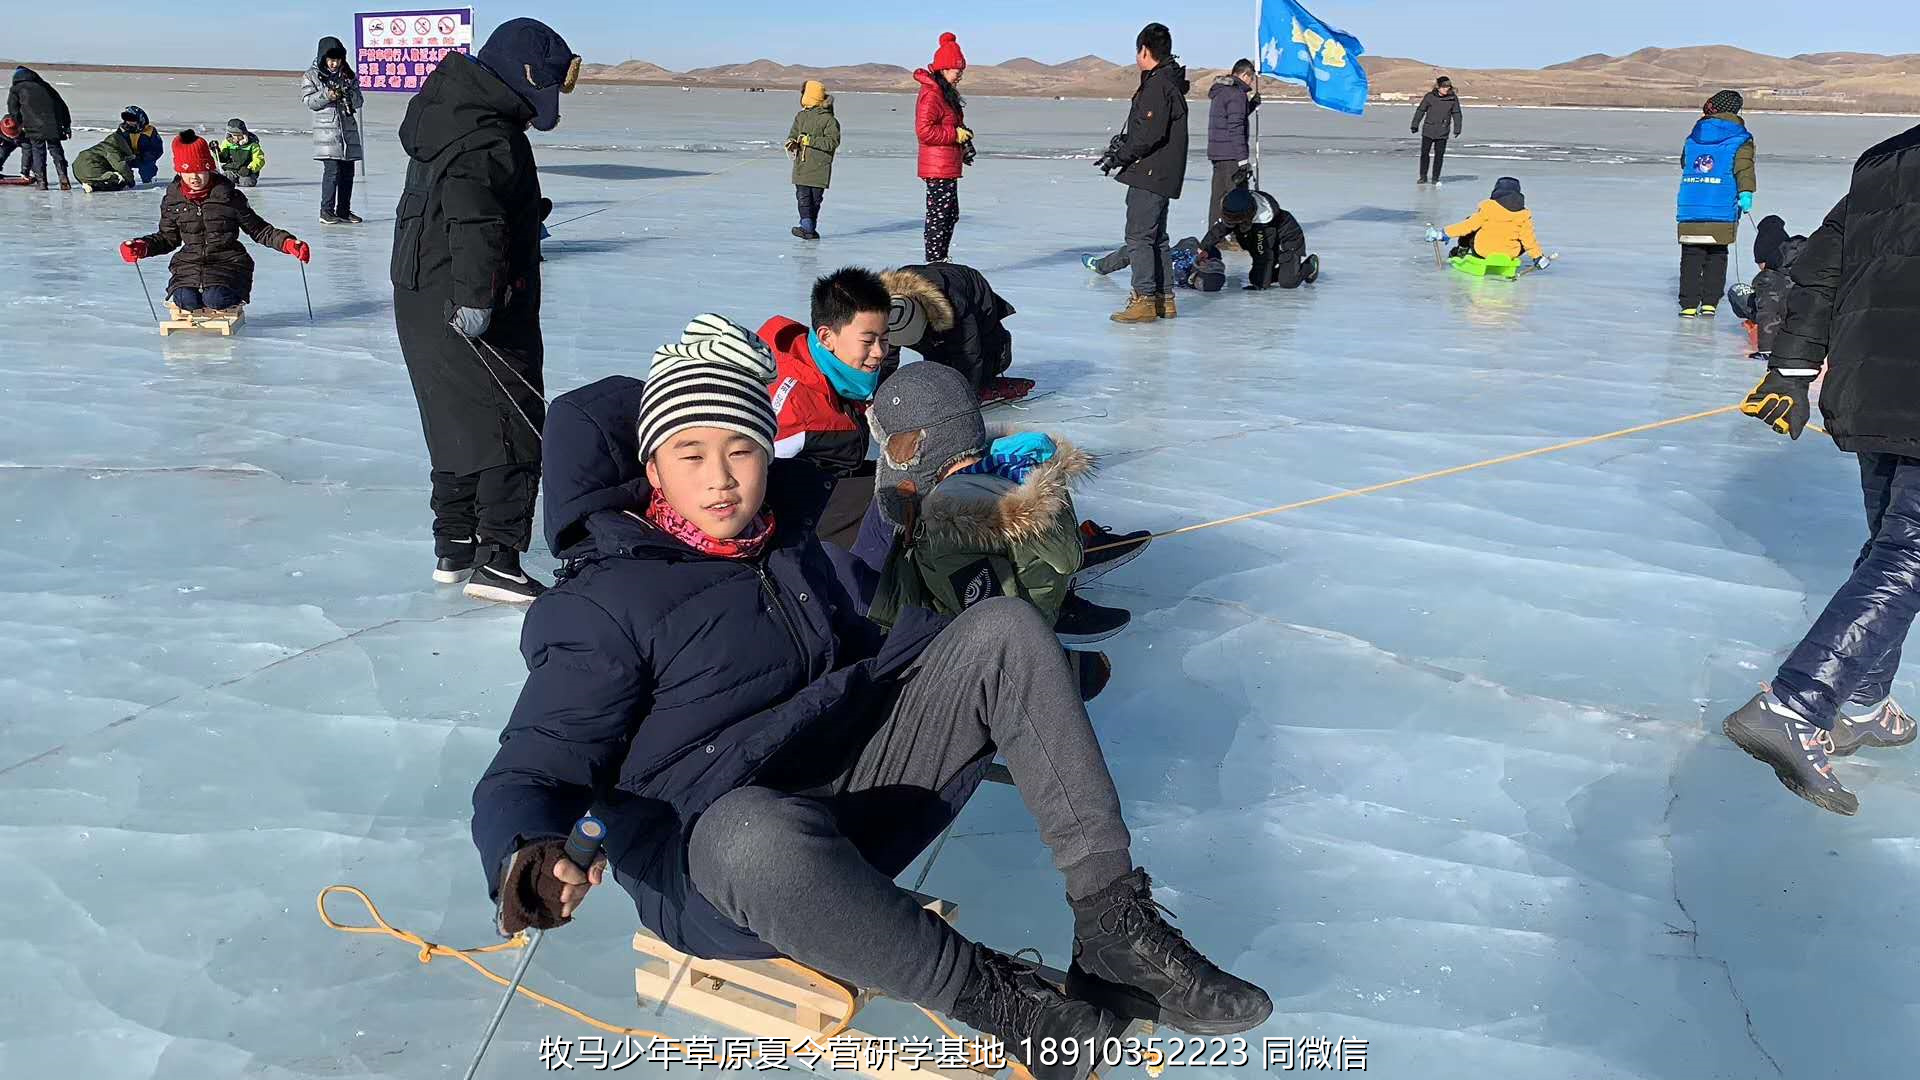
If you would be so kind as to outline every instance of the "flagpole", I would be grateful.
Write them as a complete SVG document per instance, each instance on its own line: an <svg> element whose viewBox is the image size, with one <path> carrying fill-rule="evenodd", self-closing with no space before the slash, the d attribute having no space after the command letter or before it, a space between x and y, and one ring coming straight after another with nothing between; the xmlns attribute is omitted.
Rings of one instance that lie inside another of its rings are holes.
<svg viewBox="0 0 1920 1080"><path fill-rule="evenodd" d="M1255 0L1255 48L1253 52L1255 63L1255 77L1254 90L1257 97L1261 88L1262 70L1262 60L1260 35L1263 21L1263 0ZM1252 162L1253 176L1251 190L1256 191L1260 190L1259 176L1260 169L1259 114L1257 108L1251 114L1252 152Z"/></svg>

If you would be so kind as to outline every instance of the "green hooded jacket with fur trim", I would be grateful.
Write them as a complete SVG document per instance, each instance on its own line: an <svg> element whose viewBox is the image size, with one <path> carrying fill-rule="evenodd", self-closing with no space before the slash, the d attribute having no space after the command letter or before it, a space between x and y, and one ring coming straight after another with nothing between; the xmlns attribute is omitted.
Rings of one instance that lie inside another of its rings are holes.
<svg viewBox="0 0 1920 1080"><path fill-rule="evenodd" d="M1083 548L1070 487L1094 470L1093 458L1063 439L1054 436L1055 454L1049 461L1034 467L1020 484L994 474L964 473L947 477L920 503L910 542L897 541L885 565L868 618L889 628L902 608L914 605L951 616L990 596L1013 595L1029 600L1051 624L1066 597L1071 578L1082 566Z"/></svg>

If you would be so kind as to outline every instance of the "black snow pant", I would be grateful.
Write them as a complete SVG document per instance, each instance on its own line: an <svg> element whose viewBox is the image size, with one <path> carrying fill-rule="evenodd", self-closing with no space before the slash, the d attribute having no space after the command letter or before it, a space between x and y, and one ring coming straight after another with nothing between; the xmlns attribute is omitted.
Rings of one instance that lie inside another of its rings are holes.
<svg viewBox="0 0 1920 1080"><path fill-rule="evenodd" d="M688 840L688 872L693 885L718 911L801 964L899 1000L950 1013L971 970L975 946L893 881L955 817L1001 753L1072 898L1091 895L1131 870L1130 841L1115 788L1065 655L1038 609L1021 599L997 596L965 610L931 644L890 699L874 702L871 733L851 737L845 753L825 756L825 775L775 759L750 785L722 795L697 821ZM822 757L816 744L802 750L810 765Z"/></svg>
<svg viewBox="0 0 1920 1080"><path fill-rule="evenodd" d="M1920 607L1920 459L1890 454L1864 452L1857 454L1869 533L1852 572L1771 682L1774 695L1816 726L1831 730L1841 709L1862 712L1888 698L1899 665L1904 641Z"/></svg>
<svg viewBox="0 0 1920 1080"><path fill-rule="evenodd" d="M1239 161L1213 161L1208 210L1208 219L1200 235L1205 235L1215 224L1221 220L1223 199L1234 187L1233 180L1241 167Z"/></svg>
<svg viewBox="0 0 1920 1080"><path fill-rule="evenodd" d="M796 186L796 198L800 225L807 230L817 230L818 220L826 189L818 187Z"/></svg>
<svg viewBox="0 0 1920 1080"><path fill-rule="evenodd" d="M323 172L320 199L320 209L323 214L344 215L351 212L355 170L355 162L348 160L325 159L323 163Z"/></svg>
<svg viewBox="0 0 1920 1080"><path fill-rule="evenodd" d="M20 147L21 140L0 136L0 172L4 171L6 163L11 157L15 149ZM22 150L22 163L24 168L29 164L30 151Z"/></svg>
<svg viewBox="0 0 1920 1080"><path fill-rule="evenodd" d="M460 554L472 542L524 552L529 547L540 474L540 430L545 418L543 367L536 303L530 312L516 305L496 312L493 328L478 341L469 341L447 326L443 297L395 288L396 326L418 405L431 465L433 532L438 556Z"/></svg>
<svg viewBox="0 0 1920 1080"><path fill-rule="evenodd" d="M1141 296L1169 294L1173 287L1169 239L1166 227L1170 205L1169 198L1142 188L1129 187L1126 196L1125 240L1129 258L1132 292Z"/></svg>
<svg viewBox="0 0 1920 1080"><path fill-rule="evenodd" d="M1441 181L1448 139L1422 136L1420 155L1420 180L1437 182ZM1431 161L1431 173L1428 169Z"/></svg>
<svg viewBox="0 0 1920 1080"><path fill-rule="evenodd" d="M926 179L926 213L923 233L924 245L924 261L929 264L949 262L950 243L959 218L958 179Z"/></svg>
<svg viewBox="0 0 1920 1080"><path fill-rule="evenodd" d="M25 145L25 158L30 173L39 180L48 181L53 174L48 171L50 162L62 180L69 176L69 168L62 141L56 140L26 140Z"/></svg>
<svg viewBox="0 0 1920 1080"><path fill-rule="evenodd" d="M1679 299L1681 308L1696 308L1702 304L1717 304L1725 290L1729 256L1728 245L1681 244Z"/></svg>

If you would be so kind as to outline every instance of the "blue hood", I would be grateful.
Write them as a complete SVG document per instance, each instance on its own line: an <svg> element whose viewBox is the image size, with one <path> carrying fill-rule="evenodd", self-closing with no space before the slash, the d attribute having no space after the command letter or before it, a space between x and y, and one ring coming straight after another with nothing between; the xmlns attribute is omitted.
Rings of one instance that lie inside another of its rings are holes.
<svg viewBox="0 0 1920 1080"><path fill-rule="evenodd" d="M1694 141L1710 145L1716 145L1736 140L1749 134L1743 121L1736 117L1720 116L1704 117L1695 124L1690 136Z"/></svg>

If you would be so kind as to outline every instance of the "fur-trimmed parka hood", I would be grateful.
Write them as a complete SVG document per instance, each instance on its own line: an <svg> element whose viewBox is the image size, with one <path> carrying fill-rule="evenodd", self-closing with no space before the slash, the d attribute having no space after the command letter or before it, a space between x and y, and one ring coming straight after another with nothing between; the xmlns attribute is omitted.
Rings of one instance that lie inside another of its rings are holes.
<svg viewBox="0 0 1920 1080"><path fill-rule="evenodd" d="M955 313L952 303L938 286L920 274L907 270L896 269L884 271L881 278L890 295L906 297L916 302L925 314L930 330L935 333L944 333L952 329L955 323Z"/></svg>
<svg viewBox="0 0 1920 1080"><path fill-rule="evenodd" d="M1031 542L1063 518L1072 519L1071 487L1096 470L1094 458L1063 438L1052 436L1055 447L1054 457L1031 469L1020 484L991 473L963 473L947 478L923 501L921 522L925 541L932 544L994 551ZM1004 429L989 432L993 438L1013 433Z"/></svg>

